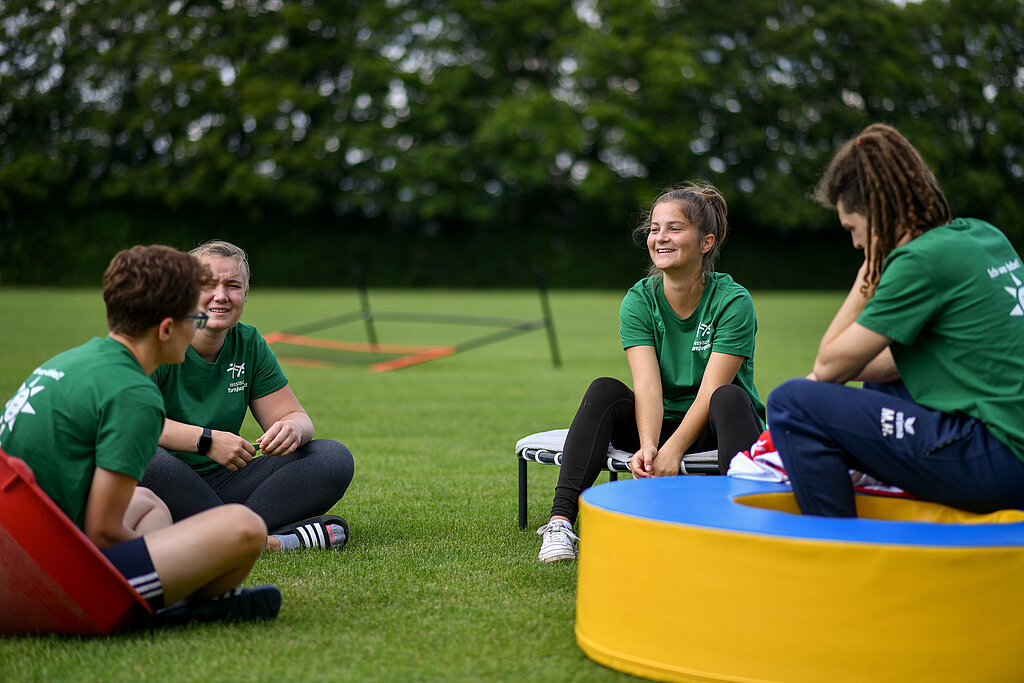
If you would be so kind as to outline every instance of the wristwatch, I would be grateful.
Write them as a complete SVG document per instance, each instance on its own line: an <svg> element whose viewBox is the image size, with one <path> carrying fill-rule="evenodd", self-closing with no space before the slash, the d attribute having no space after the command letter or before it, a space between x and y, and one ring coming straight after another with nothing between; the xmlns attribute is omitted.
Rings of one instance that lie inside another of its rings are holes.
<svg viewBox="0 0 1024 683"><path fill-rule="evenodd" d="M210 428L204 428L202 434L197 443L197 454L201 456L206 456L212 444L212 433Z"/></svg>

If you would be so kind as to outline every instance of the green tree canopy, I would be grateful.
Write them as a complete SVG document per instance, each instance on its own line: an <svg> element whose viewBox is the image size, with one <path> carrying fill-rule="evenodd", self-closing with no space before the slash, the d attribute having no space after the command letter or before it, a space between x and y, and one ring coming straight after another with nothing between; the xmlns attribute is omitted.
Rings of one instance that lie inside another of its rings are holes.
<svg viewBox="0 0 1024 683"><path fill-rule="evenodd" d="M422 238L455 250L513 242L551 253L558 269L580 266L566 246L584 241L593 250L624 242L638 211L659 189L698 176L720 186L730 203L731 221L753 240L772 241L833 226L827 214L807 201L807 193L838 143L872 121L888 121L904 131L934 167L955 211L991 220L1018 241L1024 236L1024 5L1017 0L929 0L901 6L882 0L747 0L739 5L705 0L367 0L348 2L253 0L142 1L9 0L0 11L0 230L7 247L0 274L6 281L25 279L18 265L38 244L42 225L54 243L85 260L142 238L188 243L197 231L229 224L263 244L284 226L302 229L313 245L369 243L379 231ZM465 270L465 253L446 266Z"/></svg>

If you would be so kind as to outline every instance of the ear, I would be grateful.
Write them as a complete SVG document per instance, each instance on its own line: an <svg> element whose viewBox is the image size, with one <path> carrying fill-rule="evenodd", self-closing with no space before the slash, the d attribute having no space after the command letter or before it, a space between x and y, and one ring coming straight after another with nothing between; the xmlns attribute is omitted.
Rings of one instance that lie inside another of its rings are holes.
<svg viewBox="0 0 1024 683"><path fill-rule="evenodd" d="M167 341L170 339L174 322L173 318L169 317L165 317L156 327L157 337L160 341Z"/></svg>
<svg viewBox="0 0 1024 683"><path fill-rule="evenodd" d="M703 238L703 242L701 248L701 253L704 254L708 253L714 245L716 239L713 234L708 234Z"/></svg>

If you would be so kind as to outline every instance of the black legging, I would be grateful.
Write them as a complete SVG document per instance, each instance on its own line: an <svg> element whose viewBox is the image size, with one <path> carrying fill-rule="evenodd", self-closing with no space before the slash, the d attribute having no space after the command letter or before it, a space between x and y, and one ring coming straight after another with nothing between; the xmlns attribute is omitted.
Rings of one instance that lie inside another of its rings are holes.
<svg viewBox="0 0 1024 683"><path fill-rule="evenodd" d="M224 503L242 503L262 517L270 531L307 518L326 513L342 498L354 475L354 463L349 449L337 441L326 439L314 439L287 456L260 456L253 459L244 467L233 472L221 466L209 473L198 474L180 459L159 446L140 484L152 490L169 506L174 522Z"/></svg>
<svg viewBox="0 0 1024 683"><path fill-rule="evenodd" d="M577 515L579 494L595 482L606 462L609 443L618 449L634 453L641 448L635 414L635 394L617 378L598 378L591 383L572 422L564 445L561 468L556 486L551 516L561 515L574 522ZM686 452L699 452L718 448L719 470L724 474L732 457L738 452L749 448L762 432L762 424L746 391L733 383L716 389L710 400L708 426ZM659 447L677 430L680 421L665 419L659 439Z"/></svg>

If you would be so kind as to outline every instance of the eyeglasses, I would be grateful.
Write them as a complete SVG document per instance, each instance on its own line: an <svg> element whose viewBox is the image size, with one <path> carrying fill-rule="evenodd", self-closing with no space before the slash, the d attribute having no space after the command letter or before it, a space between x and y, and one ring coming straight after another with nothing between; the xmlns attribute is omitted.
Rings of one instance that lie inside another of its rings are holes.
<svg viewBox="0 0 1024 683"><path fill-rule="evenodd" d="M195 321L195 325L196 329L205 329L209 316L205 312L200 312L200 313L192 315L183 316L183 319L190 319Z"/></svg>

